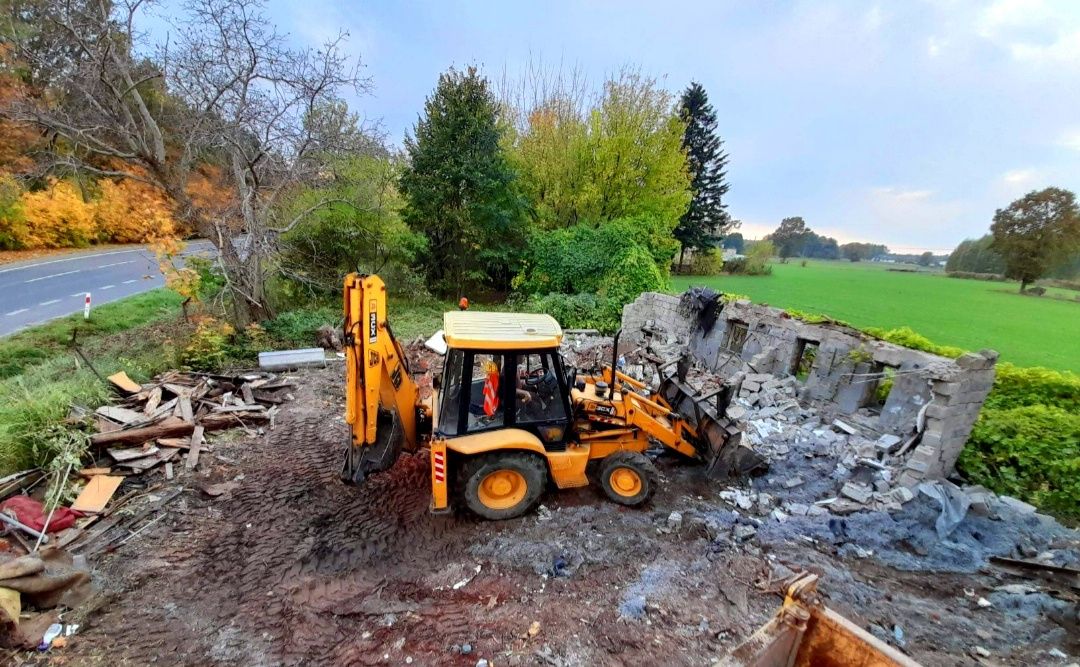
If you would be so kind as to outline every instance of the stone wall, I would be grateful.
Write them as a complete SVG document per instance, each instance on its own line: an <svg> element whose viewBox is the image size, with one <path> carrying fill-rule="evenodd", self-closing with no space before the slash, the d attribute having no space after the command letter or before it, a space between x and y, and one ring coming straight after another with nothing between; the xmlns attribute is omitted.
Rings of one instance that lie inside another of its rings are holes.
<svg viewBox="0 0 1080 667"><path fill-rule="evenodd" d="M793 318L781 309L736 300L723 306L714 325L706 332L695 314L680 307L680 297L647 292L624 308L622 320L623 335L620 346L625 351L641 344L647 333L665 335L681 342L698 365L729 378L737 373L798 376L800 402L816 407L829 416L861 416L860 424L882 434L890 433L909 443L908 458L900 481L910 486L923 479L943 477L951 472L993 382L997 354L989 349L954 360L877 340L849 327L831 323L811 324ZM890 380L892 385L883 404L879 402L879 388Z"/></svg>

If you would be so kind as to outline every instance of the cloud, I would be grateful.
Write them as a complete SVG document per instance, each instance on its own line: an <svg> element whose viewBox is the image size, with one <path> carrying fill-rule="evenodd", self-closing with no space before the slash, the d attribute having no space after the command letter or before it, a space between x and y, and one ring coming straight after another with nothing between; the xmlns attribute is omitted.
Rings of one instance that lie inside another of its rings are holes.
<svg viewBox="0 0 1080 667"><path fill-rule="evenodd" d="M899 186L880 186L868 189L855 205L854 211L863 221L864 230L849 230L848 234L885 243L891 247L903 249L930 249L944 251L954 242L958 227L963 226L963 218L967 210L966 204L958 200L943 199L935 190L910 188Z"/></svg>
<svg viewBox="0 0 1080 667"><path fill-rule="evenodd" d="M1012 186L1026 186L1031 184L1038 176L1038 172L1033 169L1016 169L1005 172L1002 176L1001 180L1006 184Z"/></svg>
<svg viewBox="0 0 1080 667"><path fill-rule="evenodd" d="M1059 145L1075 151L1080 151L1080 128L1071 128L1062 133L1058 142Z"/></svg>
<svg viewBox="0 0 1080 667"><path fill-rule="evenodd" d="M1080 64L1080 12L1076 12L1076 4L1067 1L1039 0L997 0L986 7L977 17L975 23L976 34L1008 52L1015 61L1036 65L1064 65L1075 67Z"/></svg>

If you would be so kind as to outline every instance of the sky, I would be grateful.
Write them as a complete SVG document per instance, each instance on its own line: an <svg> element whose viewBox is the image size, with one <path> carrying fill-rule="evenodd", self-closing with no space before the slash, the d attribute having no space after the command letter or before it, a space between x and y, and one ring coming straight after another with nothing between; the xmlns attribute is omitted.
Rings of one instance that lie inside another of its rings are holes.
<svg viewBox="0 0 1080 667"><path fill-rule="evenodd" d="M629 64L657 78L676 95L692 80L703 84L717 112L719 129L730 157L728 207L749 239L768 233L786 216L802 216L815 231L841 240L883 242L896 252L949 251L962 239L986 234L995 210L1029 191L1053 185L1080 191L1080 0L899 0L884 2L830 0L753 2L707 0L679 1L507 2L270 0L266 12L296 46L316 46L347 30L347 53L358 59L374 87L369 95L347 97L351 107L369 119L379 119L391 142L400 146L443 70L475 65L494 80L517 77L532 64L578 70L598 89L607 75Z"/></svg>

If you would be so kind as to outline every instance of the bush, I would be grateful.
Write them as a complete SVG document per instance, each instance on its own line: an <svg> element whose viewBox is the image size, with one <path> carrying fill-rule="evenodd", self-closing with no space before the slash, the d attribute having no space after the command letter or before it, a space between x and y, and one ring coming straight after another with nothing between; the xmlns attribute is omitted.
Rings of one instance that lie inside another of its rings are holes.
<svg viewBox="0 0 1080 667"><path fill-rule="evenodd" d="M1006 279L1003 275L994 273L983 273L960 271L947 271L946 275L951 278L968 279L988 281L1006 281Z"/></svg>
<svg viewBox="0 0 1080 667"><path fill-rule="evenodd" d="M1010 409L1029 406L1044 405L1080 414L1080 376L1067 372L1061 372L1039 367L1024 368L1005 362L997 364L994 386L984 405L984 409Z"/></svg>
<svg viewBox="0 0 1080 667"><path fill-rule="evenodd" d="M342 321L341 310L327 306L318 307L293 310L283 313L274 319L263 323L263 327L270 338L287 346L300 346L309 347L313 345L315 340L315 332L324 325L339 327ZM396 316L391 311L390 316L392 325Z"/></svg>
<svg viewBox="0 0 1080 667"><path fill-rule="evenodd" d="M1066 409L1044 405L1029 405L1010 409L984 409L958 462L959 469L972 481L986 486L996 492L1011 495L1028 501L1047 511L1070 517L1080 516L1080 414Z"/></svg>
<svg viewBox="0 0 1080 667"><path fill-rule="evenodd" d="M224 365L227 355L227 350L234 332L233 327L227 323L208 317L200 321L193 335L181 354L180 361L184 367L193 370L208 371L220 369Z"/></svg>
<svg viewBox="0 0 1080 667"><path fill-rule="evenodd" d="M513 306L521 311L551 314L565 329L596 329L604 333L613 333L621 325L621 309L623 304L611 299L593 294L583 293L574 295L552 294L532 297Z"/></svg>
<svg viewBox="0 0 1080 667"><path fill-rule="evenodd" d="M710 249L702 250L695 252L692 258L690 268L690 274L698 276L710 276L717 275L722 271L724 264L721 253L715 247Z"/></svg>

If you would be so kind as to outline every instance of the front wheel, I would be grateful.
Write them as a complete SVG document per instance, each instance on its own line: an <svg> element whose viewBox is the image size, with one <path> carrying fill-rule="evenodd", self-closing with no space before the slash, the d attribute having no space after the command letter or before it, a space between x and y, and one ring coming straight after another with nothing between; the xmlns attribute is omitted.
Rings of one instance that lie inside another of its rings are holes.
<svg viewBox="0 0 1080 667"><path fill-rule="evenodd" d="M468 508L480 517L491 520L501 520L515 518L527 513L538 503L547 481L547 463L537 455L521 452L496 452L473 457L464 464L460 478L461 493Z"/></svg>
<svg viewBox="0 0 1080 667"><path fill-rule="evenodd" d="M649 458L639 452L621 451L610 455L603 460L599 468L600 485L607 497L617 503L628 506L640 506L649 501L657 489L659 474L655 466Z"/></svg>

